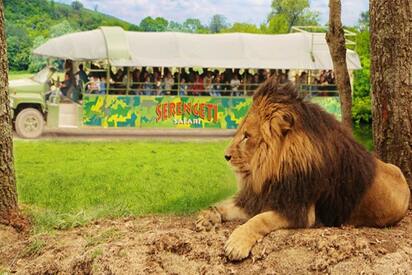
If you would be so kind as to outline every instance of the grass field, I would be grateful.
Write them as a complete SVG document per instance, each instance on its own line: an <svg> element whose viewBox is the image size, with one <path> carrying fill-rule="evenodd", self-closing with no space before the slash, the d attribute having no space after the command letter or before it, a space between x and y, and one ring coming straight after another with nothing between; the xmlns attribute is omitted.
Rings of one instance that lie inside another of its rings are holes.
<svg viewBox="0 0 412 275"><path fill-rule="evenodd" d="M67 228L83 224L99 218L160 213L189 214L227 197L234 193L236 189L235 177L223 157L223 152L229 141L180 142L164 141L49 141L43 140L33 141L15 140L15 154L17 181L19 200L25 211L32 217L36 231ZM361 143L365 137L360 137Z"/></svg>
<svg viewBox="0 0 412 275"><path fill-rule="evenodd" d="M27 71L10 71L9 74L9 80L14 80L18 79L31 77L33 74Z"/></svg>
<svg viewBox="0 0 412 275"><path fill-rule="evenodd" d="M226 197L233 193L236 185L233 173L225 162L223 155L227 142L183 142L103 141L82 142L68 141L23 141L19 140L14 143L19 200L25 210L33 218L35 230L39 231L76 226L97 218L158 213L168 213L185 214L194 212Z"/></svg>

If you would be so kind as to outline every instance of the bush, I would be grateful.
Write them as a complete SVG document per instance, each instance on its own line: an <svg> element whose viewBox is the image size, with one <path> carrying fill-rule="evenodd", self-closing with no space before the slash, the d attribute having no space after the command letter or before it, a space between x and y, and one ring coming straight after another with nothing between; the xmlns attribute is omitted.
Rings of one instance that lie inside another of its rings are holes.
<svg viewBox="0 0 412 275"><path fill-rule="evenodd" d="M352 112L352 116L355 123L359 125L361 123L370 123L372 119L371 106L371 100L370 96L366 97L354 97L353 101Z"/></svg>

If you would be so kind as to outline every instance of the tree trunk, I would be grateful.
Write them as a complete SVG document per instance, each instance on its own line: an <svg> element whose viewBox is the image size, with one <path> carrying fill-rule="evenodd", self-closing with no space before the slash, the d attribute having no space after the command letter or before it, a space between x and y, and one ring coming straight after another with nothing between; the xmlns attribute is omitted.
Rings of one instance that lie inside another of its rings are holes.
<svg viewBox="0 0 412 275"><path fill-rule="evenodd" d="M378 0L370 0L371 65L372 102L374 149L382 160L399 166L408 180L410 188L412 188L412 0L394 0L390 1Z"/></svg>
<svg viewBox="0 0 412 275"><path fill-rule="evenodd" d="M339 91L341 105L342 121L344 125L351 129L352 127L352 93L350 79L347 67L346 58L346 49L344 33L341 21L341 0L329 0L329 7L330 11L329 16L329 29L326 35L326 39L328 44L333 63L337 87Z"/></svg>
<svg viewBox="0 0 412 275"><path fill-rule="evenodd" d="M26 222L19 212L17 201L16 186L16 181L13 163L13 154L12 133L9 98L8 95L8 69L5 31L4 28L5 24L4 19L4 9L2 0L0 0L0 223L12 226L19 230L26 228Z"/></svg>

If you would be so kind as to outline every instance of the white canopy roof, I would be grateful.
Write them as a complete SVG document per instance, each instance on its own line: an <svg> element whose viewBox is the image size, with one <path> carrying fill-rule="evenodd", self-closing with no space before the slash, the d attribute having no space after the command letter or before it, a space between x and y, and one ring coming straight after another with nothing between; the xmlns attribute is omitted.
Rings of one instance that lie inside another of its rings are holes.
<svg viewBox="0 0 412 275"><path fill-rule="evenodd" d="M67 34L50 40L33 51L37 55L62 59L71 59L76 61L95 60L108 60L113 66L138 66L183 67L234 68L300 69L333 69L332 62L324 33L295 33L279 35L270 35L235 33L221 34L197 34L166 32L127 32L118 27L102 27L96 30ZM347 50L347 62L349 70L360 69L361 67L358 55L353 50Z"/></svg>

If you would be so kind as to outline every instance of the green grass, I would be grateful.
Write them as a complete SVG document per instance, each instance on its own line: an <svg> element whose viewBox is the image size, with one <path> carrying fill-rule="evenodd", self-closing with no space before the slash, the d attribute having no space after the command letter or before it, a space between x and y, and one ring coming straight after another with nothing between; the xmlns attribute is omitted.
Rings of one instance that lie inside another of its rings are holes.
<svg viewBox="0 0 412 275"><path fill-rule="evenodd" d="M223 158L223 152L229 141L182 142L160 141L33 141L16 140L15 145L15 157L19 200L24 209L33 219L35 232L42 232L54 229L63 229L78 226L99 218L149 214L189 214L206 207L233 194L236 189L235 176ZM369 132L359 129L354 132L358 140L370 148Z"/></svg>
<svg viewBox="0 0 412 275"><path fill-rule="evenodd" d="M9 80L13 80L25 78L30 78L34 74L27 71L9 71Z"/></svg>
<svg viewBox="0 0 412 275"><path fill-rule="evenodd" d="M231 195L236 189L235 177L223 158L223 153L228 141L201 142L99 141L86 142L64 141L29 141L17 140L15 144L15 154L17 181L19 200L25 210L33 219L36 231L40 232L52 229L61 229L81 225L97 218L160 213L187 214L198 210Z"/></svg>

